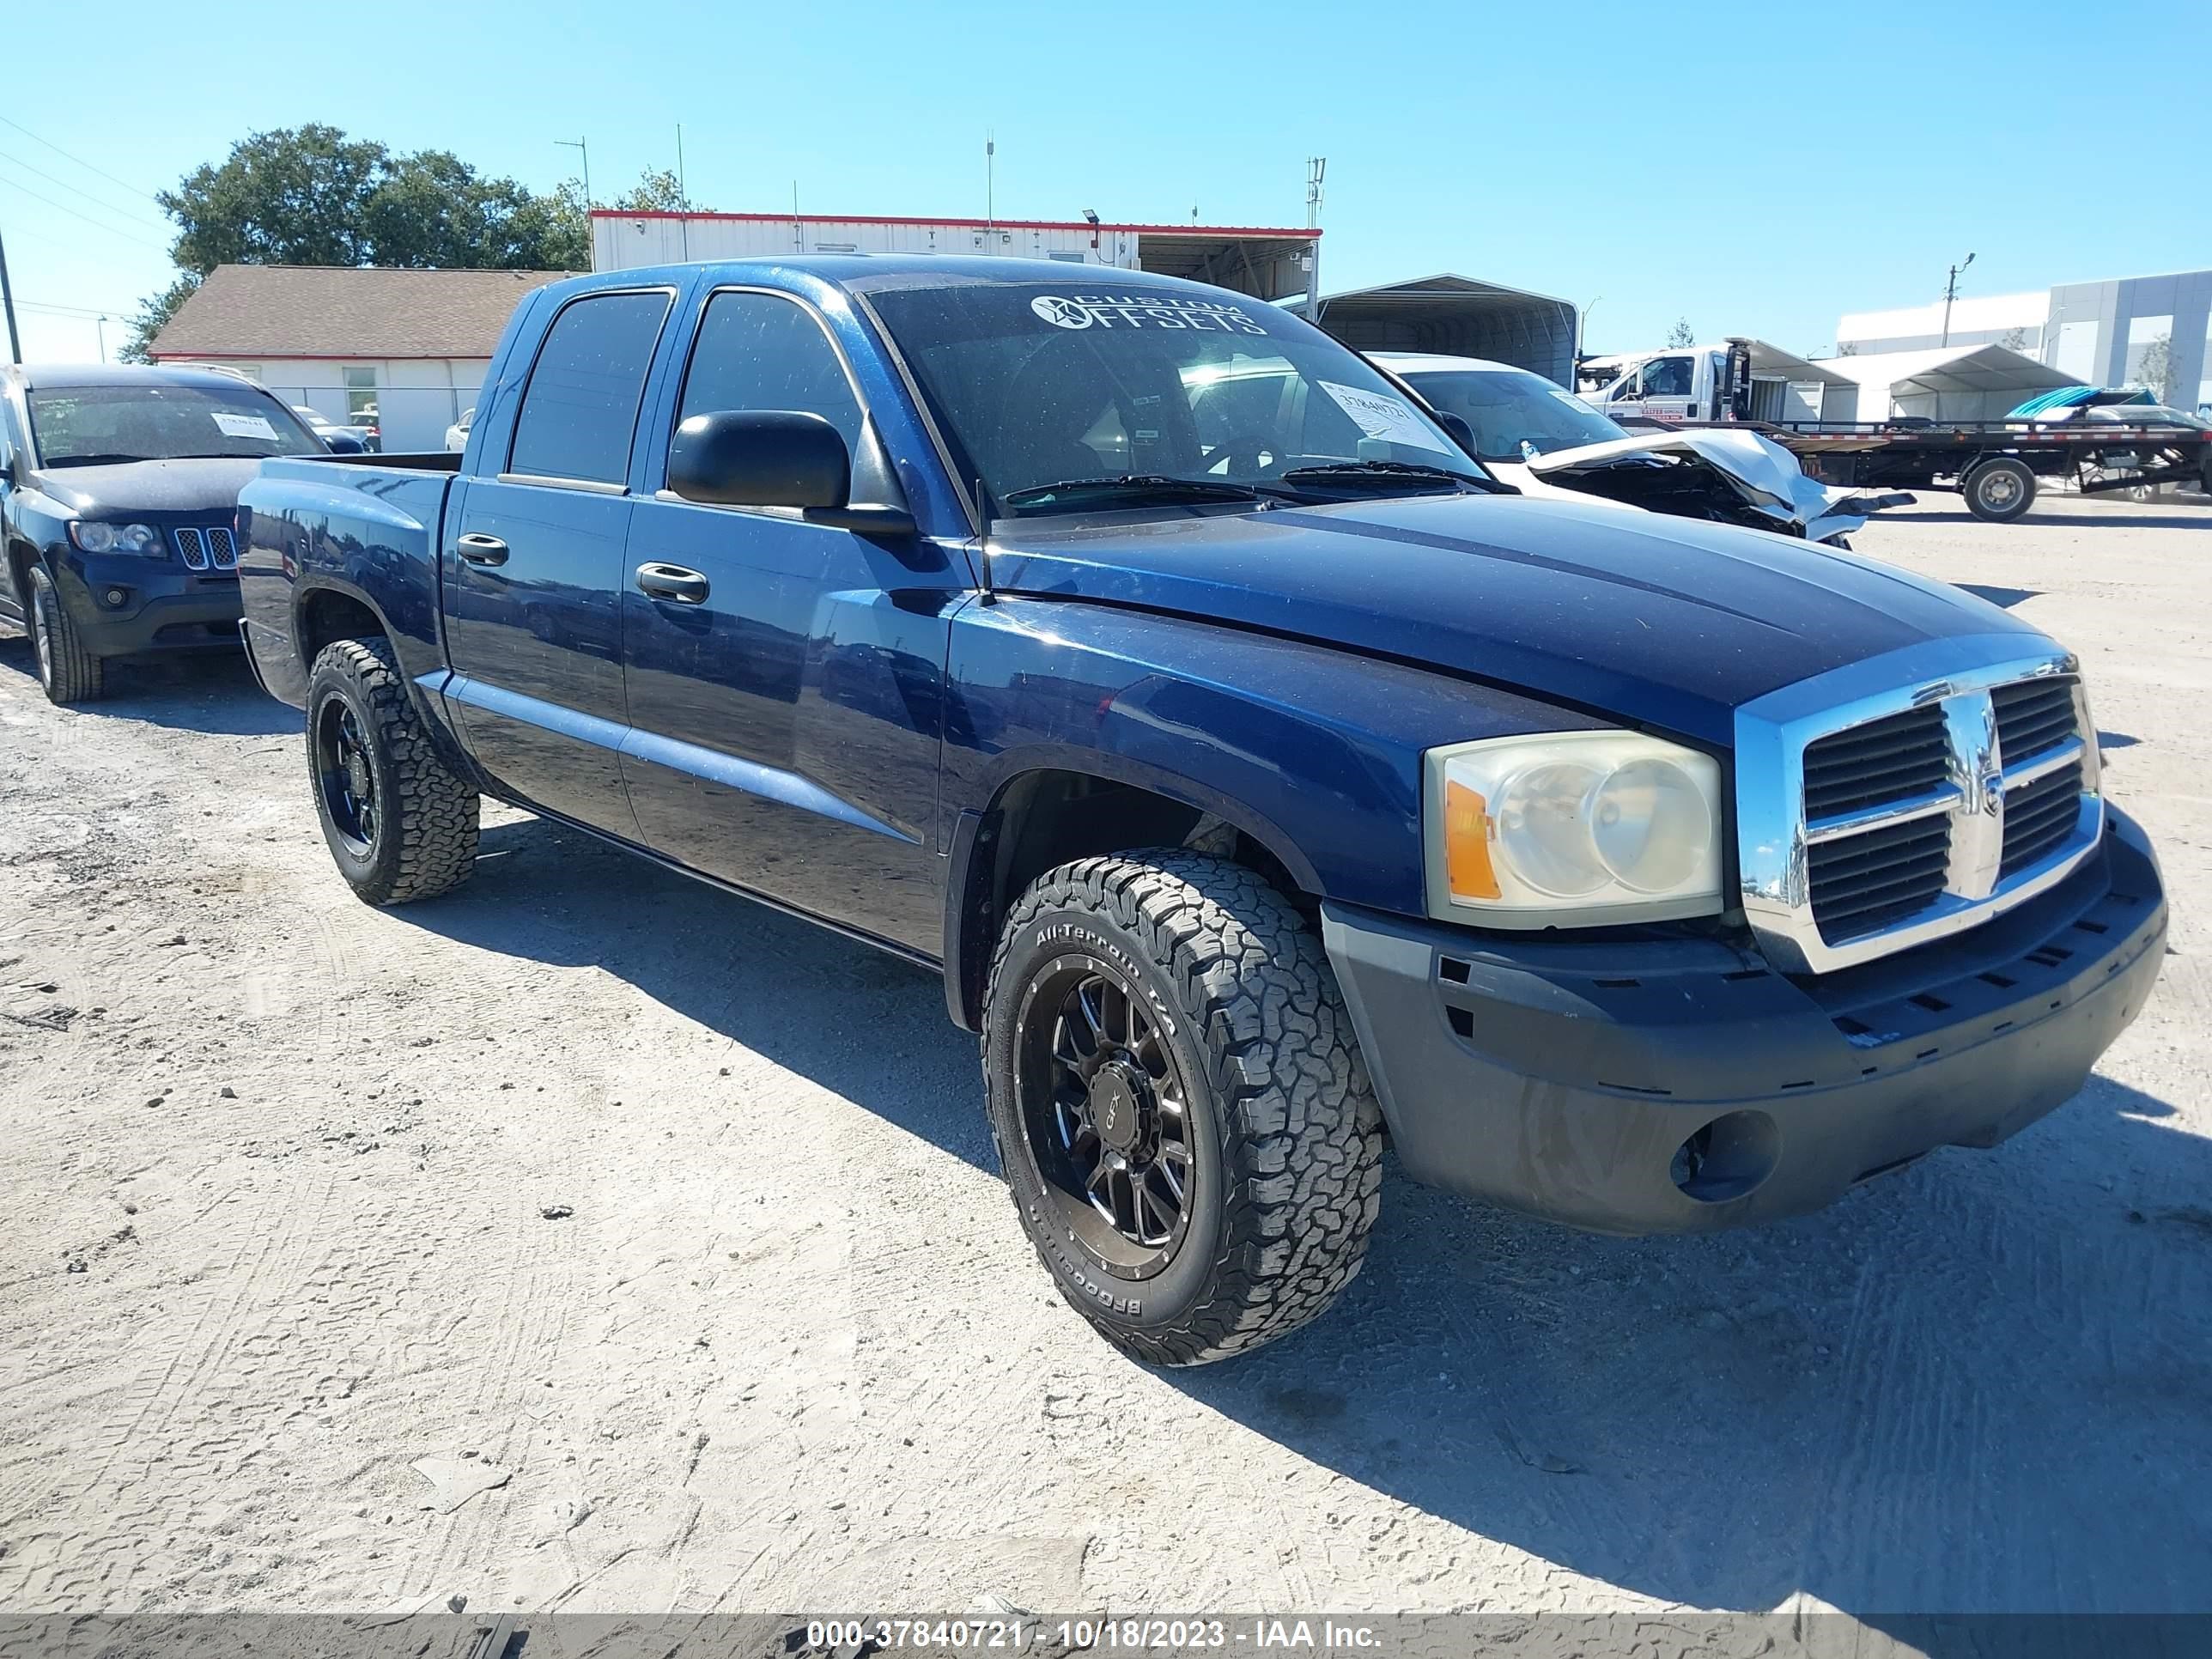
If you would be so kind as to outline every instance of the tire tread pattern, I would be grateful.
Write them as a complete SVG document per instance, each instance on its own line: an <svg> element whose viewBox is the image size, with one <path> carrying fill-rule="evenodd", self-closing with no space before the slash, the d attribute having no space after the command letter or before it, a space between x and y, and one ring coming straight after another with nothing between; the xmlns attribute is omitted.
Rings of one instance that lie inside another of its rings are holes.
<svg viewBox="0 0 2212 1659"><path fill-rule="evenodd" d="M59 707L98 700L104 695L104 659L88 649L50 578L39 570L31 576L30 603L46 615L47 675L42 687L50 701ZM35 617L27 615L26 621L35 629Z"/></svg>
<svg viewBox="0 0 2212 1659"><path fill-rule="evenodd" d="M441 896L464 883L473 872L479 841L479 795L448 767L406 694L392 647L380 638L341 640L325 647L314 663L313 678L336 677L351 690L373 741L387 762L387 820L379 835L398 835L396 857L374 859L365 878L347 877L357 895L373 906L391 906ZM311 697L307 756L311 782L319 805Z"/></svg>
<svg viewBox="0 0 2212 1659"><path fill-rule="evenodd" d="M1038 878L1012 909L994 959L986 1008L1017 988L1004 982L1015 942L1040 915L1068 909L1103 914L1133 936L1172 984L1207 1069L1223 1160L1225 1215L1209 1292L1170 1325L1140 1327L1105 1316L1051 1273L1066 1299L1118 1346L1152 1363L1182 1366L1225 1359L1285 1336L1326 1310L1358 1273L1380 1204L1382 1118L1346 1007L1321 942L1296 908L1259 872L1225 860L1172 848L1080 859ZM1018 1104L1007 1097L1002 1122L1018 1124ZM1013 1079L987 1076L987 1087L1011 1091Z"/></svg>

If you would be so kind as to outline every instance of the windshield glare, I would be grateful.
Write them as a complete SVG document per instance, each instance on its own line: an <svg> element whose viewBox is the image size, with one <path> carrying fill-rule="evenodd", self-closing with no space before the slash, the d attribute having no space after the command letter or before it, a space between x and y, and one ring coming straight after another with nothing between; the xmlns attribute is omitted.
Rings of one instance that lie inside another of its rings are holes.
<svg viewBox="0 0 2212 1659"><path fill-rule="evenodd" d="M271 398L248 388L147 382L36 388L26 393L34 443L41 466L51 467L154 459L214 457L258 458L322 453L322 446L290 412Z"/></svg>
<svg viewBox="0 0 2212 1659"><path fill-rule="evenodd" d="M1439 410L1462 416L1474 430L1476 453L1486 461L1519 461L1524 458L1524 442L1540 453L1630 437L1626 429L1553 383L1529 372L1513 368L1433 370L1407 367L1400 371L1404 379Z"/></svg>
<svg viewBox="0 0 2212 1659"><path fill-rule="evenodd" d="M1431 419L1364 362L1306 323L1267 303L1218 291L1138 284L1079 283L1061 285L988 283L878 291L868 296L917 375L967 477L979 477L995 501L1049 483L1136 475L1237 483L1272 483L1295 468L1369 460L1439 468L1473 477L1479 470ZM1407 492L1439 486L1411 479L1399 487Z"/></svg>

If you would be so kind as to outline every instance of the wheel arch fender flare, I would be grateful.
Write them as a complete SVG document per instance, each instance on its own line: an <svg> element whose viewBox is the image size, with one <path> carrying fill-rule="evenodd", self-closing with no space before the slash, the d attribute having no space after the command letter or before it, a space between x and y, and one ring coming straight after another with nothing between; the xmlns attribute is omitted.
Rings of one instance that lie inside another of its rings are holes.
<svg viewBox="0 0 2212 1659"><path fill-rule="evenodd" d="M980 1030L983 986L1002 919L1002 905L1018 895L998 889L1011 800L1025 785L1048 775L1073 775L1135 789L1190 810L1194 823L1210 818L1255 842L1306 893L1319 898L1325 890L1322 878L1296 840L1264 814L1188 774L1109 750L1069 744L1032 745L1000 756L985 805L960 810L951 823L945 877L944 977L948 1011L963 1029ZM1085 851L1119 850L1102 846Z"/></svg>

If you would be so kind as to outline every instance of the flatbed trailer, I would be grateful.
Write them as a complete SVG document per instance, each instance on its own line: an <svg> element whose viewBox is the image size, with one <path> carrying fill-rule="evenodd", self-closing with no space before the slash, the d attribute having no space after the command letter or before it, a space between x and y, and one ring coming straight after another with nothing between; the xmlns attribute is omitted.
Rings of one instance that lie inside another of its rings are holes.
<svg viewBox="0 0 2212 1659"><path fill-rule="evenodd" d="M1972 422L1824 422L1780 424L1745 422L1797 454L1808 474L1826 483L1859 487L1947 488L1959 490L1975 517L2002 523L2021 518L2033 504L2039 478L2071 477L2081 494L2098 494L2194 483L2212 494L2212 429L2167 422L2046 422L2010 420Z"/></svg>

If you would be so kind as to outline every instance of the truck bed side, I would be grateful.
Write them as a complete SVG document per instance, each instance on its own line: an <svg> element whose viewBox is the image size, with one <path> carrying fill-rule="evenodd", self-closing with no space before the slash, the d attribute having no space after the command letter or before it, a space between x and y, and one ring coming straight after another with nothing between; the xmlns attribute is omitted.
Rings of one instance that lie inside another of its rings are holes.
<svg viewBox="0 0 2212 1659"><path fill-rule="evenodd" d="M321 646L337 638L380 632L390 639L410 687L442 670L446 660L440 619L438 563L442 519L459 457L406 457L397 465L316 459L270 460L239 496L240 570L246 641L258 678L272 696L304 708L308 672Z"/></svg>

